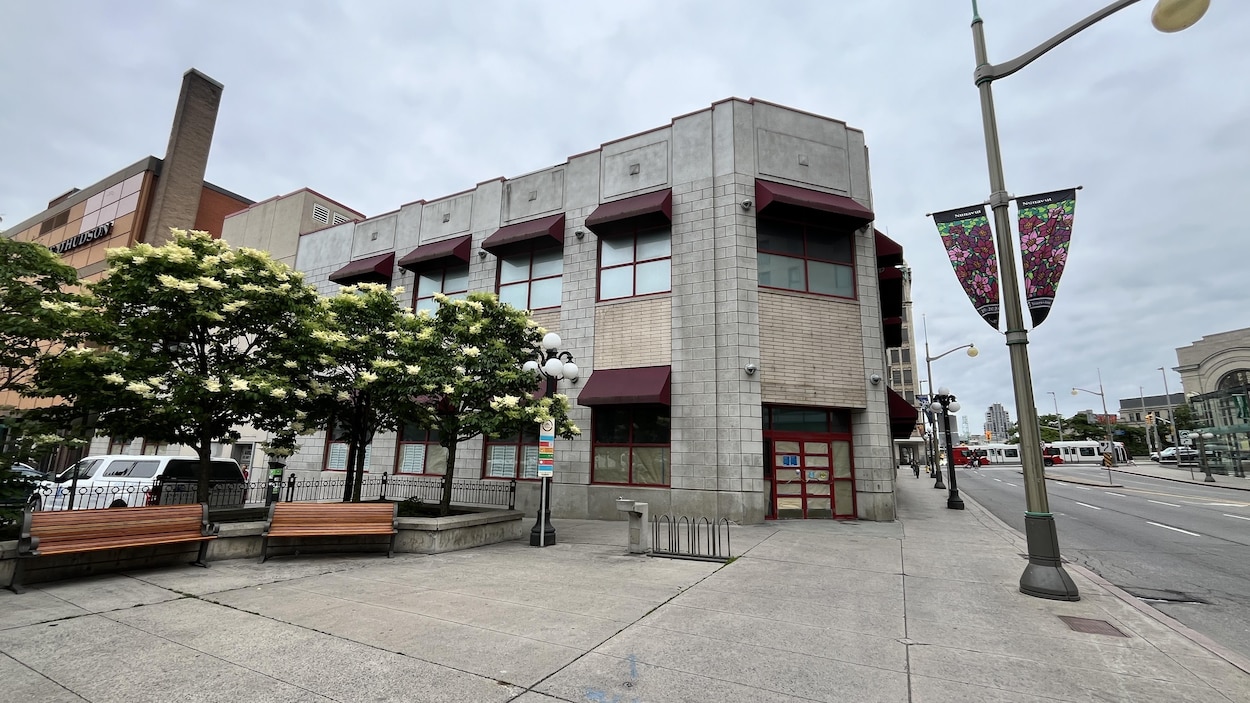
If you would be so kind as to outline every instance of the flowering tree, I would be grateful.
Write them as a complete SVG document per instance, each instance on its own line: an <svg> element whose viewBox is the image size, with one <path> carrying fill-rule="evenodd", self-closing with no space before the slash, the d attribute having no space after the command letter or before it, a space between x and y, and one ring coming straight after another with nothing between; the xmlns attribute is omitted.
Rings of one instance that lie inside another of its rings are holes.
<svg viewBox="0 0 1250 703"><path fill-rule="evenodd" d="M388 289L386 285L366 283L342 288L340 294L325 301L327 316L325 327L312 333L325 348L320 359L323 365L314 382L318 397L316 420L326 425L331 438L348 442L344 501L359 501L365 461L365 451L378 431L398 430L404 409L417 392L421 361L416 343L416 333L420 325L413 313L398 302L403 288Z"/></svg>
<svg viewBox="0 0 1250 703"><path fill-rule="evenodd" d="M173 229L173 240L158 248L145 243L108 252L109 269L104 279L90 285L85 328L90 345L73 348L41 367L36 381L40 395L59 395L96 414L97 431L115 436L140 437L194 448L200 460L197 500L208 501L211 444L238 439L237 425L287 433L310 401L307 389L320 361L311 334L322 325L323 309L315 289L303 283L301 275L258 249L235 249L205 233Z"/></svg>
<svg viewBox="0 0 1250 703"><path fill-rule="evenodd" d="M479 435L504 437L547 419L554 420L557 434L569 440L581 432L568 418L568 398L562 395L535 398L539 378L521 368L525 362L537 358L544 332L525 312L499 302L493 293L472 293L463 301L436 294L439 305L434 313L417 315L418 329L415 336L415 351L423 360L416 374L419 390L411 405L405 408L409 420L421 428L439 431L440 444L447 449L447 466L439 514L449 514L457 443Z"/></svg>
<svg viewBox="0 0 1250 703"><path fill-rule="evenodd" d="M69 319L81 310L79 296L70 290L77 282L76 270L60 261L59 256L42 245L0 237L0 392L19 392L28 387L38 361L64 343L72 326Z"/></svg>

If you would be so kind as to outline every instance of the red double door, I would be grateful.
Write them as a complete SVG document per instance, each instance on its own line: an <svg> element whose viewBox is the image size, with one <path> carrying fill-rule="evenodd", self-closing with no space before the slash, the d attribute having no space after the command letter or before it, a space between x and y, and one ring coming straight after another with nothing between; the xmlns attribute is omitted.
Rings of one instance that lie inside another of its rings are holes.
<svg viewBox="0 0 1250 703"><path fill-rule="evenodd" d="M774 519L832 518L851 519L856 518L856 510L851 439L849 435L818 433L765 431L765 479L770 485L770 502L768 517Z"/></svg>

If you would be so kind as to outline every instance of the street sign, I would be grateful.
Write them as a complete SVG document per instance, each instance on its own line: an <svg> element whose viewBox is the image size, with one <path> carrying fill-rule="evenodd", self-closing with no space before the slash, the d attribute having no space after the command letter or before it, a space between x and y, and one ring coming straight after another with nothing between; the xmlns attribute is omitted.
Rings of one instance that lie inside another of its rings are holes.
<svg viewBox="0 0 1250 703"><path fill-rule="evenodd" d="M554 421L545 419L540 425L538 459L538 477L553 477L554 473Z"/></svg>

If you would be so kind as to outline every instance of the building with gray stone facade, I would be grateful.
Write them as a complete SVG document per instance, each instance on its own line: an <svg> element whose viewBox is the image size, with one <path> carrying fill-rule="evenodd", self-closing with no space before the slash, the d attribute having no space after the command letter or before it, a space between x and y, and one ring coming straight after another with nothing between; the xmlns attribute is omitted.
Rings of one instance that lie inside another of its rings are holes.
<svg viewBox="0 0 1250 703"><path fill-rule="evenodd" d="M554 166L521 176L484 181L464 192L405 204L392 212L300 235L294 265L327 295L343 284L372 280L405 287L415 309L433 305L432 293L496 292L560 336L582 370L579 381L559 383L584 434L575 441L558 441L552 507L555 517L615 519L617 497L648 502L652 513L716 517L752 524L769 518L854 518L891 521L895 516L893 432L907 438L916 426L915 409L887 386L885 347L901 345L902 248L874 229L865 135L842 122L756 100L728 99L653 130L613 141ZM532 510L538 501L533 438L480 438L458 448L456 477L518 481L517 507ZM442 473L446 458L433 436L406 430L375 439L368 453L370 473ZM288 461L288 469L309 475L341 470L343 451L323 434L301 440L304 449Z"/></svg>

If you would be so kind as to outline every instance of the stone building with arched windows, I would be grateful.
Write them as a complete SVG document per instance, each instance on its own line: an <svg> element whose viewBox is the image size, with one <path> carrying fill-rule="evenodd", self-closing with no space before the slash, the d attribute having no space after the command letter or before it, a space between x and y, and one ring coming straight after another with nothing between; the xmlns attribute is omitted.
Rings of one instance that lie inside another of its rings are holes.
<svg viewBox="0 0 1250 703"><path fill-rule="evenodd" d="M1181 376L1186 398L1200 427L1216 435L1207 448L1215 451L1217 465L1212 467L1218 472L1232 471L1242 475L1242 461L1250 458L1250 327L1206 336L1186 347L1176 349L1178 364L1176 370Z"/></svg>

